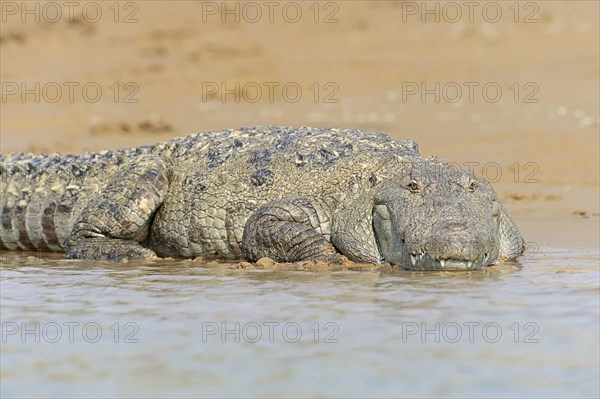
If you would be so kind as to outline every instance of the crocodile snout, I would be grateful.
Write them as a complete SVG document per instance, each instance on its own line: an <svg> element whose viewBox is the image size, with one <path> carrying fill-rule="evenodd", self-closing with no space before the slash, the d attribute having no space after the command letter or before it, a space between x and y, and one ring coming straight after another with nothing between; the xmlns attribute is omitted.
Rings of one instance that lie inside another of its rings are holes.
<svg viewBox="0 0 600 399"><path fill-rule="evenodd" d="M429 238L424 240L424 244L422 252L415 254L411 253L411 262L414 268L455 270L458 269L475 269L484 266L488 260L490 250L486 250L485 242L485 238L470 229L467 223L454 221L442 221L434 225L430 231Z"/></svg>
<svg viewBox="0 0 600 399"><path fill-rule="evenodd" d="M437 224L432 228L430 240L426 242L425 247L428 253L434 258L440 260L453 260L474 261L480 259L484 250L484 243L480 236L469 230L466 224L461 222L447 222Z"/></svg>

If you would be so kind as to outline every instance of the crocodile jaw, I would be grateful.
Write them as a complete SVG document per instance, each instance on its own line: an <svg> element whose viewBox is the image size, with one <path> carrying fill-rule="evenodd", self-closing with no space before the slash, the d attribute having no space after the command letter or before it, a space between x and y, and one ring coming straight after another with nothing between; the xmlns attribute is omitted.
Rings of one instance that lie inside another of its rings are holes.
<svg viewBox="0 0 600 399"><path fill-rule="evenodd" d="M423 241L417 244L405 241L408 235L403 231L399 231L397 225L393 223L386 205L376 205L373 211L373 226L380 254L383 261L408 269L415 270L476 270L494 263L498 255L498 250L492 247L483 249L481 242L476 245L478 250L469 251L469 256L462 258L449 256L439 249L432 252L426 248L436 248L435 238L431 236L431 240L427 240L423 237L418 237ZM465 247L469 244L469 240L465 237ZM462 236L457 232L457 237ZM446 235L445 240L450 236ZM414 248L423 248L418 250Z"/></svg>

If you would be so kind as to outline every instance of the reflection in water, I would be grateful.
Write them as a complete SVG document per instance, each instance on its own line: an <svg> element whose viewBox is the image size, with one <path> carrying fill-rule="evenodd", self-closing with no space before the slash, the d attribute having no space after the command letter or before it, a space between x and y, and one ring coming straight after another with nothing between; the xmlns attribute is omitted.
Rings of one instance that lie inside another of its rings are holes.
<svg viewBox="0 0 600 399"><path fill-rule="evenodd" d="M209 267L188 261L165 261L143 264L125 264L74 262L55 256L42 259L17 253L3 254L1 277L2 325L2 396L154 396L308 396L525 395L593 395L598 394L598 250L576 253L549 249L539 255L537 264L501 265L472 272L414 272L398 270L391 272L311 272L244 270L230 264L214 264Z"/></svg>

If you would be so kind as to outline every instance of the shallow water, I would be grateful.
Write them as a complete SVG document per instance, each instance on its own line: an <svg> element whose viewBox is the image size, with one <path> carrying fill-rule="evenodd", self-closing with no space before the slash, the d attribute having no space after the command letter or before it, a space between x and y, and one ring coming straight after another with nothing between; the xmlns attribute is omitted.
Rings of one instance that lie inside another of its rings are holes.
<svg viewBox="0 0 600 399"><path fill-rule="evenodd" d="M164 261L153 264L93 264L12 253L3 254L1 276L2 331L1 396L101 397L219 396L223 397L280 396L394 397L403 396L548 396L593 397L599 394L599 250L567 250L543 247L535 257L527 257L523 265L507 264L469 272L288 272L238 269L228 264L205 266L188 261Z"/></svg>

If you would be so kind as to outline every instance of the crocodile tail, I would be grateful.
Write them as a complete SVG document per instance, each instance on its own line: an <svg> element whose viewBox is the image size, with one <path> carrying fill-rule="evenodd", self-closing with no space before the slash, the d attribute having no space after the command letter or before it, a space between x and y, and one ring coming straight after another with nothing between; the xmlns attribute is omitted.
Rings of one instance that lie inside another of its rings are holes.
<svg viewBox="0 0 600 399"><path fill-rule="evenodd" d="M2 155L0 166L0 248L14 250L63 251L74 220L79 214L87 202L89 191L101 190L98 179L89 179L90 175L97 176L99 172L104 169L102 164L96 165L79 156L52 154L54 155L9 154ZM87 180L88 192L81 189Z"/></svg>

